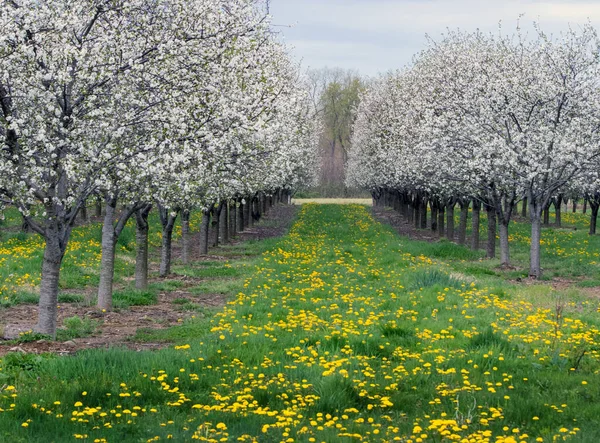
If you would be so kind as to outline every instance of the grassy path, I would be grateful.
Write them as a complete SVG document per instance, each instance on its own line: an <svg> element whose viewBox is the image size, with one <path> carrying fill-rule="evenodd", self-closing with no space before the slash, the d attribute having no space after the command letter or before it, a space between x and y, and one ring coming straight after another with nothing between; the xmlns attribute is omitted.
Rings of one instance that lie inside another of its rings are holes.
<svg viewBox="0 0 600 443"><path fill-rule="evenodd" d="M398 235L373 220L364 206L305 205L291 232L262 257L252 278L245 282L243 291L216 316L194 327L194 337L166 351L139 353L120 350L84 352L76 357L50 359L23 370L27 376L0 378L0 441L61 442L79 439L90 442L203 441L315 442L396 441L463 441L476 442L553 441L600 442L600 329L592 317L584 320L560 307L550 310L501 289L482 286L466 274L449 275L427 255L412 255L401 250Z"/></svg>

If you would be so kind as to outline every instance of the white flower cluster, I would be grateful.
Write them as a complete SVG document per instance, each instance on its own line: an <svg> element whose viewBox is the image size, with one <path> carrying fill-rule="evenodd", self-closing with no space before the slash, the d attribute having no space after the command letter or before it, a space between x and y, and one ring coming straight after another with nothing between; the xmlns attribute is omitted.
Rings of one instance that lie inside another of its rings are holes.
<svg viewBox="0 0 600 443"><path fill-rule="evenodd" d="M508 226L517 203L526 198L529 206L532 228L531 276L540 277L540 231L542 211L558 196L585 196L600 203L598 174L600 169L600 45L595 29L589 24L577 31L572 30L553 40L538 29L535 35L524 38L517 29L516 35L451 32L419 54L410 68L380 78L365 94L358 110L347 173L348 185L369 188L377 194L383 191L396 193L406 200L424 200L436 209L453 206L460 201L477 201L492 209L499 219L503 264L509 264L508 245Z"/></svg>
<svg viewBox="0 0 600 443"><path fill-rule="evenodd" d="M0 203L18 207L31 227L47 240L41 291L49 311L55 303L58 268L67 246L73 222L89 196L96 194L130 205L153 201L170 210L208 206L223 200L298 187L313 180L318 132L297 67L270 28L269 17L256 0L46 0L0 0Z"/></svg>

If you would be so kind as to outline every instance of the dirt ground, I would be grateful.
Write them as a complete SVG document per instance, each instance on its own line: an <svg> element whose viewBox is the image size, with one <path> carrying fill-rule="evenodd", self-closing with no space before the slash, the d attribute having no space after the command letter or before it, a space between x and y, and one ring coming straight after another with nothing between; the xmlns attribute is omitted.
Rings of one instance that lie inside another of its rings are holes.
<svg viewBox="0 0 600 443"><path fill-rule="evenodd" d="M437 234L427 229L422 230L420 229L415 229L414 224L406 222L402 216L396 211L390 210L389 208L373 207L372 212L374 218L382 223L392 226L400 235L408 237L411 239L432 242L438 241L440 238Z"/></svg>
<svg viewBox="0 0 600 443"><path fill-rule="evenodd" d="M61 342L42 340L16 344L0 338L0 355L10 352L29 352L34 353L53 352L59 354L68 354L90 348L104 348L112 346L124 346L136 350L155 349L166 346L164 343L154 343L136 342L131 339L139 328L163 329L176 325L199 313L178 310L180 304L172 303L176 299L187 299L196 304L208 308L219 308L226 304L228 296L221 294L192 294L189 290L207 279L172 275L166 280L182 282L181 286L176 289L159 293L157 304L146 306L133 306L129 308L107 312L102 312L88 303L61 303L59 307L58 324L62 325L65 318L76 316L97 320L99 325L93 336ZM264 219L238 236L231 244L238 244L251 240L257 240L282 236L287 232L297 213L297 206L274 206ZM18 336L19 332L28 331L34 327L38 309L37 305L26 304L0 309L0 335L7 337ZM197 257L197 251L192 251L193 257L197 260L225 261L233 258L219 255L219 248L213 248L209 256ZM91 299L97 288L91 287L73 291L83 295ZM180 252L180 245L174 245L173 257L177 257ZM158 264L153 262L150 267L151 272L158 270ZM165 280L151 277L150 282L159 282ZM152 251L151 257L158 257L158 251ZM199 244L198 238L193 238L193 245Z"/></svg>

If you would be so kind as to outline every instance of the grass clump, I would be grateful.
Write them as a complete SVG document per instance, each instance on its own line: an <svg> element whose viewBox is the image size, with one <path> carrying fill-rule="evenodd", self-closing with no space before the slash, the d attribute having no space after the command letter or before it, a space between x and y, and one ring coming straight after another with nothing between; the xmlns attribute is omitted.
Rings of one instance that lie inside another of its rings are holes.
<svg viewBox="0 0 600 443"><path fill-rule="evenodd" d="M64 319L63 324L63 328L59 328L57 331L57 341L64 341L86 337L93 335L98 326L98 322L92 319L82 318L78 316L75 316Z"/></svg>
<svg viewBox="0 0 600 443"><path fill-rule="evenodd" d="M131 306L146 306L156 304L158 300L157 290L151 288L147 290L140 290L129 288L113 292L113 306L116 308L127 308Z"/></svg>

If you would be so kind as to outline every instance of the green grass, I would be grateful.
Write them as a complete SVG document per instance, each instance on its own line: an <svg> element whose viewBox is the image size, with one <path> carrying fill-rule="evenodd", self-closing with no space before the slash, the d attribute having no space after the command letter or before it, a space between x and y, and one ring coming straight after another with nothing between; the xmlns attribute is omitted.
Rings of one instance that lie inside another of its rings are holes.
<svg viewBox="0 0 600 443"><path fill-rule="evenodd" d="M157 303L158 293L154 288L150 288L147 290L139 290L131 288L128 288L113 292L113 306L116 308L126 308L132 306L143 306L152 305Z"/></svg>
<svg viewBox="0 0 600 443"><path fill-rule="evenodd" d="M5 209L6 219L0 226L0 307L23 303L38 303L33 297L23 295L27 293L36 294L39 290L44 241L39 235L22 233L17 230L21 224L20 216L14 208ZM67 252L62 265L59 284L61 289L77 289L98 285L101 253L101 223L92 223L77 227L73 230ZM135 241L135 225L131 219L119 238L116 251L115 282L121 282L132 277L134 273ZM152 212L149 219L150 225L150 244L155 247L159 247L161 242L161 227L156 212ZM200 218L200 212L193 212L189 223L193 231L198 229ZM180 238L181 232L180 219L178 218L174 235L176 241Z"/></svg>
<svg viewBox="0 0 600 443"><path fill-rule="evenodd" d="M552 209L550 225L542 228L542 254L543 280L547 281L558 278L578 281L574 284L583 287L594 287L600 285L597 277L600 273L600 235L592 236L588 235L589 225L589 214L562 212L562 228L554 227L554 213ZM516 269L503 270L499 267L500 263L498 258L490 260L486 259L484 250L472 251L464 246L457 245L445 239L435 242L428 242L403 238L400 243L403 250L414 255L422 255L449 263L456 271L477 275L489 275L511 280L528 277L529 260L530 223L516 215L509 227L511 263ZM481 214L480 237L481 248L485 248L487 236L487 218L484 210ZM471 214L470 212L467 227L467 236L471 237ZM455 225L459 224L459 214L456 210ZM497 256L499 257L499 244L497 244Z"/></svg>
<svg viewBox="0 0 600 443"><path fill-rule="evenodd" d="M86 337L93 335L99 325L97 321L90 319L75 316L64 319L63 324L63 328L59 328L57 331L57 341L64 341Z"/></svg>
<svg viewBox="0 0 600 443"><path fill-rule="evenodd" d="M199 436L226 441L309 441L342 442L365 441L414 441L425 433L424 441L474 440L489 432L489 441L500 441L500 437L517 436L519 441L553 441L574 432L571 441L595 443L600 440L600 331L597 319L598 303L585 298L584 289L556 291L543 284L523 286L486 272L466 273L467 266L480 270L478 261L469 262L453 251L442 260L437 249L408 253L407 249L416 246L371 219L363 206L305 206L288 236L249 246L263 256L221 266L178 266L180 273L194 272L206 279L195 290L239 290L239 294L224 308L187 320L174 328L138 331L138 338L177 344L156 352L137 352L120 349L88 351L69 358L7 357L0 362L3 383L15 388L0 394L0 439L21 442L72 441L77 436L110 441L190 441ZM209 269L235 269L235 275L201 274ZM230 248L240 258L243 248Z"/></svg>

